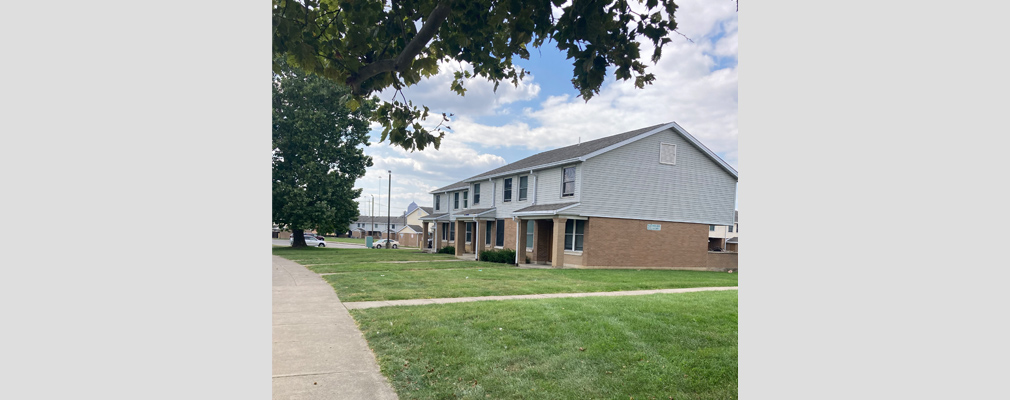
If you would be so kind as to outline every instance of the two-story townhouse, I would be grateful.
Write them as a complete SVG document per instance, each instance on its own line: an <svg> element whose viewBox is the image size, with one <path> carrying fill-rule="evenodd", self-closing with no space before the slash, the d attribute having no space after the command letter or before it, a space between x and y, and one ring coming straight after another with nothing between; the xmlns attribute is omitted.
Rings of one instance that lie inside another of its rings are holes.
<svg viewBox="0 0 1010 400"><path fill-rule="evenodd" d="M734 224L729 226L721 225L709 225L709 250L714 251L738 252L739 231L738 212L734 212Z"/></svg>
<svg viewBox="0 0 1010 400"><path fill-rule="evenodd" d="M434 224L434 250L451 244L459 257L473 252L475 258L486 248L508 248L517 250L517 262L588 268L661 268L708 269L708 225L733 225L737 175L735 170L676 123L670 122L540 153L432 191L433 213L422 218L422 231Z"/></svg>
<svg viewBox="0 0 1010 400"><path fill-rule="evenodd" d="M371 236L374 238L383 238L387 236L388 231L392 239L397 240L397 232L406 224L406 217L390 217L387 226L387 216L359 216L358 220L351 222L350 226L351 236L357 238L362 238L366 236Z"/></svg>
<svg viewBox="0 0 1010 400"><path fill-rule="evenodd" d="M404 246L416 247L421 248L425 242L421 242L424 237L421 218L429 215L433 212L431 207L419 207L413 202L408 207L408 211L405 216L406 220L402 228L397 232L398 236L398 241ZM431 228L429 227L429 234L431 234Z"/></svg>

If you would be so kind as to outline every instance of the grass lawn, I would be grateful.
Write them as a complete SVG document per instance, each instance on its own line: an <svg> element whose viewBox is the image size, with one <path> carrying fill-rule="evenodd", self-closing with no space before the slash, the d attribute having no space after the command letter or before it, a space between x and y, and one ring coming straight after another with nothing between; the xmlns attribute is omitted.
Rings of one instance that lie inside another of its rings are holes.
<svg viewBox="0 0 1010 400"><path fill-rule="evenodd" d="M737 291L632 296L498 301L350 310L379 360L381 369L402 399L671 399L735 399L737 395Z"/></svg>
<svg viewBox="0 0 1010 400"><path fill-rule="evenodd" d="M310 247L297 249L289 247L274 247L272 251L274 255L283 257L303 265L326 264L341 264L390 261L422 261L455 260L454 255L442 254L427 254L415 249L363 249L314 248Z"/></svg>
<svg viewBox="0 0 1010 400"><path fill-rule="evenodd" d="M447 269L470 269L474 270L492 268L516 268L506 264L481 262L473 261L447 261L402 262L404 263L382 262L347 263L333 264L311 265L306 268L318 273L356 272L367 271L391 271L414 270Z"/></svg>
<svg viewBox="0 0 1010 400"><path fill-rule="evenodd" d="M441 270L394 270L341 273L322 277L334 287L339 298L344 302L386 300L532 294L597 292L652 289L727 286L737 286L737 274L701 271L647 270L585 270L567 269L563 270L502 268L505 264L466 262L471 265L463 269Z"/></svg>

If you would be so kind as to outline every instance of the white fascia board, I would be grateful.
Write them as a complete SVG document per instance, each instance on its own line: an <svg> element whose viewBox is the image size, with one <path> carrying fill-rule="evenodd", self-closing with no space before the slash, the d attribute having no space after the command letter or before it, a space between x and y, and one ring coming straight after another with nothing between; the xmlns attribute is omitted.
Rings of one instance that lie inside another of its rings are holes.
<svg viewBox="0 0 1010 400"><path fill-rule="evenodd" d="M675 126L676 124L671 122L671 123L662 126L655 129L631 138L596 151L583 156L579 157L579 161L584 161L588 159L607 152L650 136Z"/></svg>
<svg viewBox="0 0 1010 400"><path fill-rule="evenodd" d="M656 129L615 144L586 155L579 158L579 161L584 161L588 159L615 149L634 142L671 128L682 137L701 151L736 179L738 179L738 175L737 171L704 145L696 138L675 122L671 122Z"/></svg>
<svg viewBox="0 0 1010 400"><path fill-rule="evenodd" d="M575 207L580 206L582 203L578 203L558 209L554 210L537 211L517 212L511 213L515 216L533 216L552 215L556 215L562 211Z"/></svg>
<svg viewBox="0 0 1010 400"><path fill-rule="evenodd" d="M696 147L716 162L736 179L738 179L738 172L693 136L675 122L672 123L676 129L675 130Z"/></svg>
<svg viewBox="0 0 1010 400"><path fill-rule="evenodd" d="M465 182L471 183L476 182L480 182L486 179L492 179L514 175L520 175L529 172L546 169L558 166L583 161L579 158L572 158L564 160L535 166L531 167L518 169L504 172L488 176L480 177L482 178L471 180L469 179Z"/></svg>

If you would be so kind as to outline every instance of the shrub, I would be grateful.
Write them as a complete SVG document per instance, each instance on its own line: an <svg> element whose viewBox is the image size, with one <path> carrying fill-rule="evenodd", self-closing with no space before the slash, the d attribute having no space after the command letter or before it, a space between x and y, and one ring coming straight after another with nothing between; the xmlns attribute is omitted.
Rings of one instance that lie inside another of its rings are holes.
<svg viewBox="0 0 1010 400"><path fill-rule="evenodd" d="M454 246L447 246L440 249L439 249L437 253L446 254L455 254L455 250Z"/></svg>
<svg viewBox="0 0 1010 400"><path fill-rule="evenodd" d="M487 250L480 253L480 261L494 262L498 263L515 264L516 251L509 249L501 249L499 250Z"/></svg>

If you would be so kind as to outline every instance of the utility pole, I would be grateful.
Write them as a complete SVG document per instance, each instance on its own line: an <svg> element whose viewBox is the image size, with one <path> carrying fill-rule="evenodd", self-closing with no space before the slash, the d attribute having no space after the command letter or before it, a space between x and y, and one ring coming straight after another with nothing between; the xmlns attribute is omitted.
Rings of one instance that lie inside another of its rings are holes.
<svg viewBox="0 0 1010 400"><path fill-rule="evenodd" d="M391 170L386 170L389 175L389 181L387 195L387 233L386 237L389 239L391 235L390 220L391 215L390 211L391 203ZM391 243L387 240L386 245L386 249L390 248Z"/></svg>

